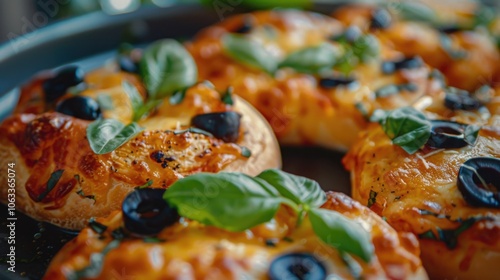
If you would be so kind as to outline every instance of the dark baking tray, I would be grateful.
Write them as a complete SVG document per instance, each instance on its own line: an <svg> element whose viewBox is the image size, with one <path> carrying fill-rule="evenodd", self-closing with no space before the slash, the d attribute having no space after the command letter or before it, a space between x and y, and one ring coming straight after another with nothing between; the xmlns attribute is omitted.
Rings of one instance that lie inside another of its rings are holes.
<svg viewBox="0 0 500 280"><path fill-rule="evenodd" d="M63 21L57 22L39 30L17 50L9 41L0 46L0 119L6 116L16 103L17 87L27 81L37 72L67 64L78 64L86 70L90 70L101 65L103 61L112 57L121 42L126 41L138 44L143 44L161 38L188 38L204 27L222 19L214 8L195 5L176 5L166 8L146 7L129 14L111 16L98 12ZM8 272L5 258L8 252L6 219L7 208L1 204L0 239L0 279L41 279L51 259L60 248L74 236L48 224L36 221L17 211L16 232L16 273ZM283 170L316 179L324 189L349 193L349 176L340 163L343 154L314 147L282 147ZM339 4L316 4L312 10L328 13L336 8ZM242 11L237 8L222 15L226 17ZM7 172L6 167L2 166L0 172Z"/></svg>

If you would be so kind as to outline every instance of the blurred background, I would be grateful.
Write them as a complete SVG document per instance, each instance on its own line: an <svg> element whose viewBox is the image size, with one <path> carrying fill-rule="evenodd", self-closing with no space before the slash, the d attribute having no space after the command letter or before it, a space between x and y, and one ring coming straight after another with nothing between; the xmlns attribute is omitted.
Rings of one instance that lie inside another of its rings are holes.
<svg viewBox="0 0 500 280"><path fill-rule="evenodd" d="M9 40L28 33L57 21L67 18L97 11L113 15L127 13L137 10L142 6L157 7L166 7L181 3L197 3L212 7L215 11L220 13L231 11L236 7L241 8L250 8L254 9L280 7L306 7L312 4L312 2L355 2L354 0L0 0L0 43L4 43ZM406 0L358 0L357 2L387 2L396 4ZM500 6L500 0L477 0L485 3L491 6ZM431 0L438 2L448 2L453 5L459 2L475 1L473 0ZM431 1L429 0L419 0L422 1Z"/></svg>

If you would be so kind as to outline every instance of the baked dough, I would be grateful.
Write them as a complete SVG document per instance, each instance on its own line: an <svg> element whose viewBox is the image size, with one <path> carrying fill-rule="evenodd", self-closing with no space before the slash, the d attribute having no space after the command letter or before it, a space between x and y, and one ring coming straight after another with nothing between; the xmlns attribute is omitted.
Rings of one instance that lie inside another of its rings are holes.
<svg viewBox="0 0 500 280"><path fill-rule="evenodd" d="M482 127L475 145L452 149L436 149L425 147L411 156L400 147L393 144L378 124L373 124L361 134L359 139L343 160L345 167L351 171L352 191L353 198L369 206L371 210L384 217L390 225L400 232L411 232L419 236L422 261L430 277L436 279L498 279L497 266L500 261L500 209L472 206L466 202L457 185L458 170L466 160L477 157L487 157L500 158L500 129L498 116L493 116ZM456 236L456 246L450 244L454 241L453 237L435 240L425 236L431 230L435 235L444 230L455 230L474 217L479 219ZM456 112L452 119L464 123L472 120L469 112ZM482 120L479 115L475 120ZM434 112L428 116L436 116Z"/></svg>
<svg viewBox="0 0 500 280"><path fill-rule="evenodd" d="M166 99L153 114L139 121L145 130L109 154L96 154L91 150L86 135L86 129L90 122L46 109L41 86L42 77L23 88L15 114L3 121L0 127L0 163L5 166L9 163L15 163L16 177L16 205L19 210L32 217L67 229L76 230L83 228L91 217L102 217L119 208L125 195L137 187L149 182L153 188L165 188L179 178L196 172L241 171L254 176L267 168L279 167L281 163L280 150L271 129L260 114L242 99L234 96L234 106L223 103L218 92L206 83L200 83L188 89L182 102L173 106ZM122 83L126 80L135 85L144 94L144 90L134 75L117 71L111 68L103 68L89 73L86 77L88 88L79 95L95 98L102 94L108 95L113 102L113 109L103 109L103 118L113 118L129 124L133 114L128 96L123 89ZM242 115L239 137L236 143L228 143L216 138L193 132L174 132L187 129L193 116L204 113L234 111ZM53 173L62 169L62 176L47 194L48 181ZM8 187L4 184L0 191L1 200L6 203ZM253 154L248 158L242 155L242 147L248 148ZM0 175L0 180L7 181L6 174Z"/></svg>
<svg viewBox="0 0 500 280"><path fill-rule="evenodd" d="M320 87L318 75L300 73L288 68L279 69L273 76L241 64L227 55L220 38L229 33L233 33L248 21L252 22L252 29L244 35L259 43L277 58L282 59L292 52L324 43L340 48L339 43L329 39L345 33L346 29L340 22L330 17L309 12L281 10L257 12L235 16L201 31L192 42L187 42L186 47L190 51L198 66L200 79L210 80L219 88L233 86L236 93L256 107L269 122L281 143L297 145L312 144L343 151L347 150L356 138L357 134L368 124L366 117L376 109L391 109L410 105L423 95L428 94L430 68L424 64L419 67L397 71L391 74L384 74L380 66L383 60L398 60L404 57L402 53L386 47L382 45L378 57L366 63L357 65L349 76L357 78L354 84L332 88ZM415 90L378 98L376 91L384 86L410 84L415 86ZM343 76L337 72L336 76Z"/></svg>
<svg viewBox="0 0 500 280"><path fill-rule="evenodd" d="M315 236L307 219L295 230L296 217L290 209L282 207L272 221L242 232L231 233L214 227L204 226L196 222L185 220L164 229L158 234L157 238L165 241L157 243L146 243L143 239L135 238L124 240L114 249L108 252L102 261L102 271L96 279L113 279L119 277L126 277L146 279L177 279L181 274L184 279L240 279L244 277L250 279L267 279L267 272L273 259L282 253L301 252L310 253L322 261L327 269L327 273L343 279L352 279L352 275L336 249L326 246ZM371 235L376 255L369 264L357 258L352 259L359 267L362 279L428 279L418 257L419 252L418 243L412 234L398 233L370 210L343 194L329 192L323 208L334 210L360 223ZM90 254L101 252L113 239L109 233L123 225L121 212L115 212L111 216L97 220L107 226L106 232L102 234L103 238L89 227L85 228L77 237L65 245L52 261L43 279L66 279L66 275L88 266ZM266 245L266 240L275 240L274 245Z"/></svg>

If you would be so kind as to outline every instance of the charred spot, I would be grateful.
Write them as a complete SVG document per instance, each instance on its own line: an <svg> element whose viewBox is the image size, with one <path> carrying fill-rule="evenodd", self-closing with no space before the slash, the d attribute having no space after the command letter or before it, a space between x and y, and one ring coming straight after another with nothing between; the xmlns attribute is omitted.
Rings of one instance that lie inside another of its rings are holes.
<svg viewBox="0 0 500 280"><path fill-rule="evenodd" d="M155 151L150 154L150 158L157 162L157 163L161 163L163 160L165 156L165 154L161 151Z"/></svg>

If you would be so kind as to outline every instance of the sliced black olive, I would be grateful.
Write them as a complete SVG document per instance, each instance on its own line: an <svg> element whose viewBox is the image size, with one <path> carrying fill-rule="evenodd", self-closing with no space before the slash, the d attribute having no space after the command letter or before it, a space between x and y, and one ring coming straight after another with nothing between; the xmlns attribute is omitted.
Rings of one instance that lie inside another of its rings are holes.
<svg viewBox="0 0 500 280"><path fill-rule="evenodd" d="M332 76L330 77L325 77L320 79L319 82L320 87L327 89L336 88L334 87L341 86L347 86L352 84L356 82L356 80L354 77L336 76Z"/></svg>
<svg viewBox="0 0 500 280"><path fill-rule="evenodd" d="M467 125L450 121L433 120L431 123L431 134L427 142L427 145L434 148L460 148L468 145L469 144L466 140L464 133Z"/></svg>
<svg viewBox="0 0 500 280"><path fill-rule="evenodd" d="M269 279L272 280L298 279L303 280L322 280L326 279L326 270L323 264L311 254L307 253L292 253L288 254L282 255L272 261L268 273Z"/></svg>
<svg viewBox="0 0 500 280"><path fill-rule="evenodd" d="M447 24L449 25L444 25L437 27L437 30L440 32L448 34L455 33L464 30L460 25L454 24Z"/></svg>
<svg viewBox="0 0 500 280"><path fill-rule="evenodd" d="M211 133L217 138L221 139L226 142L235 142L239 136L239 132L241 115L236 112L229 111L229 112L210 113L198 115L192 118L191 123L194 127L199 128L206 131Z"/></svg>
<svg viewBox="0 0 500 280"><path fill-rule="evenodd" d="M371 17L370 28L375 29L384 29L388 28L391 24L392 23L392 19L391 15L386 9L378 8L373 11Z"/></svg>
<svg viewBox="0 0 500 280"><path fill-rule="evenodd" d="M386 61L382 62L382 72L385 74L391 74L398 70L405 69L413 69L418 68L423 66L423 60L418 56L413 56L415 57L405 58L400 60L392 61Z"/></svg>
<svg viewBox="0 0 500 280"><path fill-rule="evenodd" d="M475 98L467 91L451 87L447 87L445 91L445 96L444 103L446 107L452 110L474 110L479 109L482 105L480 101Z"/></svg>
<svg viewBox="0 0 500 280"><path fill-rule="evenodd" d="M139 71L139 67L138 63L134 62L129 56L125 55L119 55L117 59L118 60L118 64L121 70L125 72L134 73L138 73Z"/></svg>
<svg viewBox="0 0 500 280"><path fill-rule="evenodd" d="M146 236L157 235L162 229L175 223L179 220L179 216L177 210L169 205L163 198L164 189L157 189L146 188L142 189L137 189L126 197L122 204L122 209L125 228L130 232L137 235Z"/></svg>
<svg viewBox="0 0 500 280"><path fill-rule="evenodd" d="M58 103L56 110L58 112L81 119L88 120L95 120L101 117L101 112L99 104L93 99L89 97L81 96L76 96L66 99L65 99Z"/></svg>
<svg viewBox="0 0 500 280"><path fill-rule="evenodd" d="M473 206L495 208L500 208L500 159L487 157L478 157L467 160L460 168L458 176L457 185L466 202Z"/></svg>
<svg viewBox="0 0 500 280"><path fill-rule="evenodd" d="M45 98L47 102L52 102L66 93L67 89L73 86L76 86L84 81L84 73L79 67L75 66L67 66L67 67L60 69L55 76L44 81L42 86L45 94Z"/></svg>
<svg viewBox="0 0 500 280"><path fill-rule="evenodd" d="M243 21L242 25L235 30L233 31L236 33L245 34L250 32L253 28L254 23L253 19L249 17L245 17L243 20Z"/></svg>

